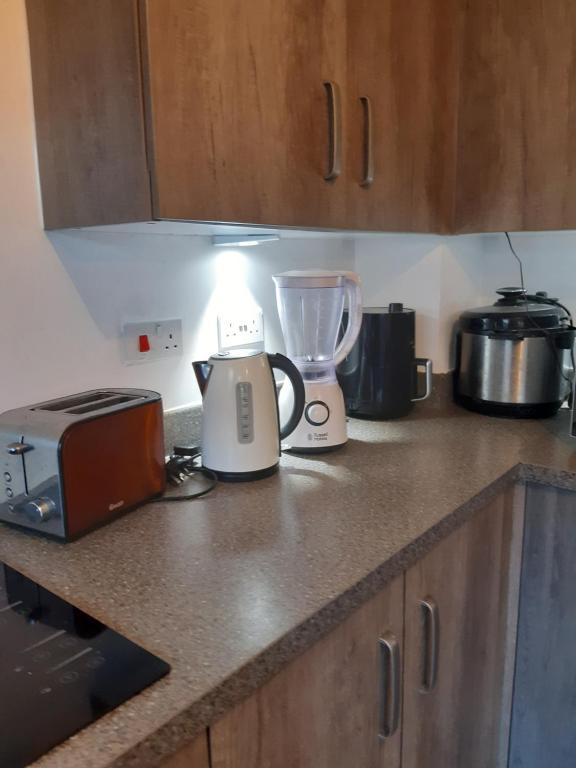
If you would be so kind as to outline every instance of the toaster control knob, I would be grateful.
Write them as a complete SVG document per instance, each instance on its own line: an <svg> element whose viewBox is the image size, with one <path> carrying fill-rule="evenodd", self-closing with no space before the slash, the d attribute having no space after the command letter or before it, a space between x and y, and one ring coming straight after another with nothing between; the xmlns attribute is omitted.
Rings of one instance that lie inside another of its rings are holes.
<svg viewBox="0 0 576 768"><path fill-rule="evenodd" d="M23 510L25 514L31 522L38 523L43 523L47 521L56 514L57 509L54 501L48 498L38 498L25 504Z"/></svg>
<svg viewBox="0 0 576 768"><path fill-rule="evenodd" d="M313 401L305 408L305 418L312 426L321 426L327 422L329 417L330 412L328 407L323 401Z"/></svg>

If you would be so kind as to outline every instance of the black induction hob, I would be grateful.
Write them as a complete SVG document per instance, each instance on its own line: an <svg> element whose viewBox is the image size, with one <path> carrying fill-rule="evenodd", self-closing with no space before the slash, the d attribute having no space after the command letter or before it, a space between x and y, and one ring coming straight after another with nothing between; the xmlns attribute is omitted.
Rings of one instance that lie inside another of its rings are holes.
<svg viewBox="0 0 576 768"><path fill-rule="evenodd" d="M81 729L95 721L169 672L169 665L16 571L0 562L0 768L23 768Z"/></svg>

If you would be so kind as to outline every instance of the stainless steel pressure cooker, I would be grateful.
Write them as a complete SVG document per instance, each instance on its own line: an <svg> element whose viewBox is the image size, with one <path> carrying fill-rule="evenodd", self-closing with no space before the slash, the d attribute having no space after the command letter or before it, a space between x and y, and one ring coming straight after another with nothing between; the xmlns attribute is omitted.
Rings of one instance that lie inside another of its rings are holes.
<svg viewBox="0 0 576 768"><path fill-rule="evenodd" d="M457 359L454 390L456 402L472 410L490 415L524 418L540 418L554 415L572 391L574 375L574 347L575 331L569 311L556 299L550 298L543 291L530 296L522 288L504 288L497 291L501 298L493 305L463 312L457 326Z"/></svg>

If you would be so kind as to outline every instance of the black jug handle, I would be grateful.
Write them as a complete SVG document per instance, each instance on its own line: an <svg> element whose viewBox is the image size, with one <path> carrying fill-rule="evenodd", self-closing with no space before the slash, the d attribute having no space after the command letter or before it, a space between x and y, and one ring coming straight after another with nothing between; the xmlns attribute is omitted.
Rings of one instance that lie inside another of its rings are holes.
<svg viewBox="0 0 576 768"><path fill-rule="evenodd" d="M298 425L303 415L305 404L305 389L302 377L295 365L288 358L281 354L277 353L275 354L268 354L269 363L272 369L276 369L282 371L288 378L292 384L294 396L294 403L292 412L288 420L285 425L280 427L280 440L284 439L294 431Z"/></svg>
<svg viewBox="0 0 576 768"><path fill-rule="evenodd" d="M417 392L416 396L412 398L412 402L416 402L425 400L432 394L432 379L433 367L432 360L424 358L416 358L414 362L415 367L416 381L417 379L418 369L422 367L425 369L425 389L424 394L420 394Z"/></svg>

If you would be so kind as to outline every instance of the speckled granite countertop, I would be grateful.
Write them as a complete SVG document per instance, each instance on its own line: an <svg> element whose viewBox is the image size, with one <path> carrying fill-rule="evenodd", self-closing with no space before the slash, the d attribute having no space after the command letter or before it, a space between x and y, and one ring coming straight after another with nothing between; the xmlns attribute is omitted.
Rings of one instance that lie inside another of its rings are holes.
<svg viewBox="0 0 576 768"><path fill-rule="evenodd" d="M0 527L0 558L171 663L171 674L35 763L43 768L96 768L158 765L219 715L264 682L331 628L510 482L524 478L576 489L576 442L567 437L568 413L545 422L517 422L479 417L451 406L418 408L412 417L393 423L350 421L350 442L342 451L312 459L283 455L281 472L273 478L244 485L221 485L205 499L179 505L156 503L131 514L75 543L63 545Z"/></svg>

